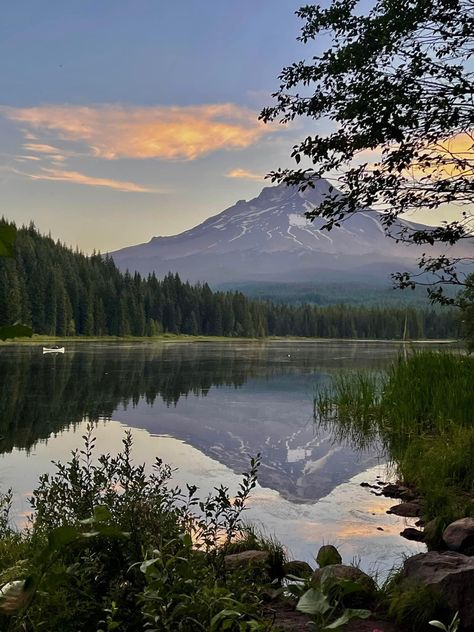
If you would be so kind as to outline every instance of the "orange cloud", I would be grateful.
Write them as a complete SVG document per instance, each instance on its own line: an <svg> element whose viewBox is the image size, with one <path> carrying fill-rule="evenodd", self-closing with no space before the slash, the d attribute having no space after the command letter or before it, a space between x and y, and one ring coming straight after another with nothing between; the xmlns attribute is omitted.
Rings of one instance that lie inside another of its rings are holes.
<svg viewBox="0 0 474 632"><path fill-rule="evenodd" d="M463 132L429 145L422 151L422 158L418 162L414 162L407 170L407 175L416 180L428 177L433 180L444 180L459 177L474 178L474 132Z"/></svg>
<svg viewBox="0 0 474 632"><path fill-rule="evenodd" d="M57 148L53 146L45 144L35 143L27 143L23 144L23 148L28 151L39 153L50 154L56 154L61 151Z"/></svg>
<svg viewBox="0 0 474 632"><path fill-rule="evenodd" d="M94 177L74 171L68 171L48 168L44 168L39 173L33 174L22 174L27 176L34 180L60 181L65 182L96 187L104 187L126 192L142 192L147 193L158 192L158 189L151 189L131 182Z"/></svg>
<svg viewBox="0 0 474 632"><path fill-rule="evenodd" d="M241 149L251 145L267 134L273 131L273 127L258 121L256 113L247 108L231 104L209 104L194 106L162 106L144 107L109 105L89 106L43 106L27 108L1 107L0 112L9 119L38 134L52 135L62 140L77 142L87 145L92 154L105 159L132 158L138 159L155 158L170 160L193 160L212 151L227 149Z"/></svg>
<svg viewBox="0 0 474 632"><path fill-rule="evenodd" d="M36 156L26 155L20 155L16 157L15 160L23 162L28 160L31 161L38 161L42 160L40 158Z"/></svg>
<svg viewBox="0 0 474 632"><path fill-rule="evenodd" d="M261 181L265 178L260 174L253 172L240 168L235 168L227 173L225 177L234 178L250 179L253 180Z"/></svg>

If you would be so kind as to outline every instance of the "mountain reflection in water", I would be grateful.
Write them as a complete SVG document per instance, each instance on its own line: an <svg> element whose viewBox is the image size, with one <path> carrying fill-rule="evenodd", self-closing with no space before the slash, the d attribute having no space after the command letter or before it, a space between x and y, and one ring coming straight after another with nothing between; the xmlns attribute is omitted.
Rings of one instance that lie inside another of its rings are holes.
<svg viewBox="0 0 474 632"><path fill-rule="evenodd" d="M95 421L112 418L128 426L147 430L151 435L166 435L184 441L238 473L247 469L249 456L262 453L262 464L259 479L261 485L275 490L292 502L312 502L326 495L340 483L376 464L379 456L376 447L361 454L343 445L335 445L329 433L317 430L312 421L312 401L316 389L330 379L331 373L342 368L366 367L374 369L382 367L399 352L399 346L382 343L361 343L294 342L202 343L79 343L66 345L66 354L59 356L43 356L38 347L9 345L0 348L0 450L4 453L17 448L30 450L37 442L74 427L85 419Z"/></svg>

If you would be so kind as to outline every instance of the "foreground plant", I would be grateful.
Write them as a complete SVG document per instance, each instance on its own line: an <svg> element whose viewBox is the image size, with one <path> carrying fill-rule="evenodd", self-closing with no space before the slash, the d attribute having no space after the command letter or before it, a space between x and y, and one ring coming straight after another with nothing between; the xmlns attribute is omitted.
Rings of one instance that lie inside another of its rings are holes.
<svg viewBox="0 0 474 632"><path fill-rule="evenodd" d="M458 629L461 622L458 612L456 612L453 618L450 623L446 625L440 621L436 620L429 621L429 625L433 626L446 632L457 632Z"/></svg>
<svg viewBox="0 0 474 632"><path fill-rule="evenodd" d="M319 585L311 587L302 594L297 603L297 610L309 615L313 618L318 630L336 630L356 618L365 619L371 616L371 610L347 607L347 598L366 592L365 588L358 582L347 579L336 578L331 575L331 567L325 567Z"/></svg>
<svg viewBox="0 0 474 632"><path fill-rule="evenodd" d="M30 528L24 535L13 532L7 524L8 502L1 526L4 536L0 550L0 629L5 632L94 630L98 632L147 630L152 631L191 630L267 630L269 624L261 618L257 583L251 571L228 574L223 561L227 548L242 527L241 517L248 497L256 482L259 459L252 460L250 473L245 474L237 494L231 498L226 487L218 488L204 500L198 499L196 486L188 486L186 493L170 485L171 469L157 458L151 473L132 461L132 439L129 433L124 436L122 452L114 457L108 454L95 457L95 441L90 427L84 437L84 448L74 452L68 464L56 463L56 474L42 476L31 501L35 511Z"/></svg>

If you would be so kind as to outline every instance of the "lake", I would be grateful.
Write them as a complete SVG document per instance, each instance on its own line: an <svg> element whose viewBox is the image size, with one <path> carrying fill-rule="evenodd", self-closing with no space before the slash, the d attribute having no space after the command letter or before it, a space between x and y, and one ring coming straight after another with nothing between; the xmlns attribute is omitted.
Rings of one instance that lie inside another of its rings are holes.
<svg viewBox="0 0 474 632"><path fill-rule="evenodd" d="M388 479L384 456L375 445L361 454L348 445L336 443L329 431L318 430L313 422L313 398L319 387L327 385L336 371L355 368L382 369L401 352L399 344L380 342L318 342L294 341L244 342L68 343L65 355L42 355L42 346L10 344L0 347L1 425L0 483L4 489L12 486L15 496L13 511L18 526L24 525L30 512L28 498L41 473L55 469L50 461L66 461L72 449L79 447L88 422L93 423L98 452L118 452L126 428L133 431L135 460L151 464L157 455L175 468L174 479L178 485L197 484L203 496L222 482L234 491L252 456L263 455L258 486L249 502L246 518L268 534L273 534L286 546L292 557L313 562L319 546L327 542L337 545L345 562L358 561L363 569L383 575L406 554L422 550L423 546L403 540L398 533L411 522L385 513L394 501L376 495L359 483Z"/></svg>

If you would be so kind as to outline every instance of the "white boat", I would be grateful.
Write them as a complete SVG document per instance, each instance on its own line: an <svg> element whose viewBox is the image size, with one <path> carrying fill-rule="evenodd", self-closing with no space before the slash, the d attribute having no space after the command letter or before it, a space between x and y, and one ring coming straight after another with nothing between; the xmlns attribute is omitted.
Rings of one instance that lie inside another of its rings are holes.
<svg viewBox="0 0 474 632"><path fill-rule="evenodd" d="M64 353L65 351L65 347L55 346L51 346L53 347L43 347L43 354L52 353Z"/></svg>

